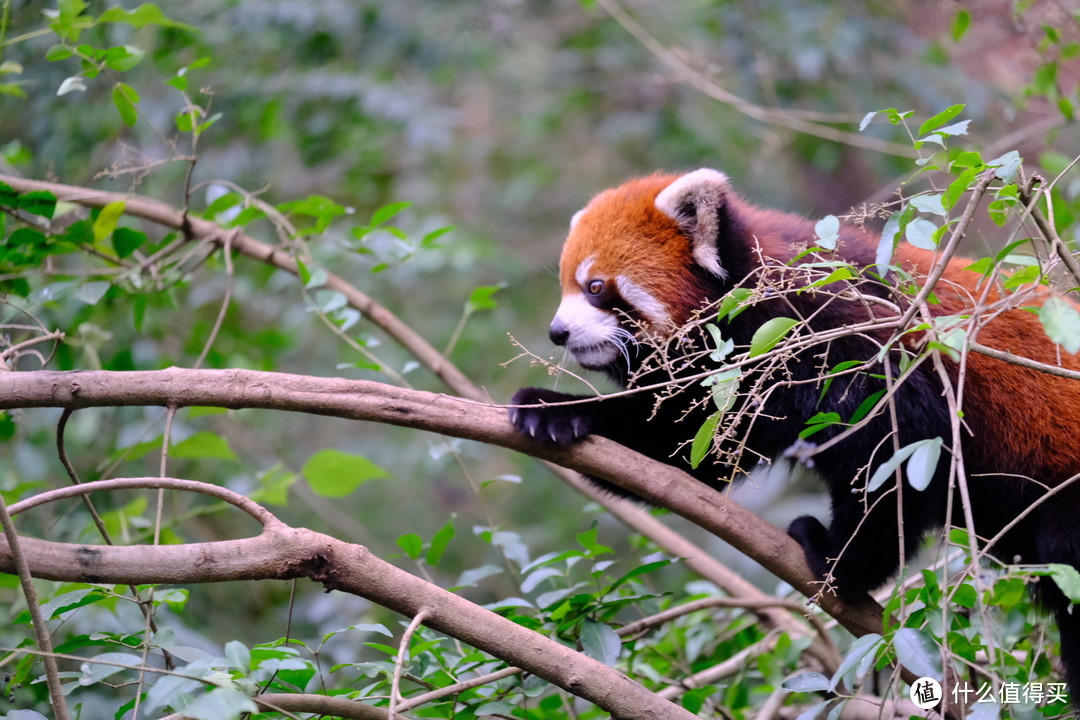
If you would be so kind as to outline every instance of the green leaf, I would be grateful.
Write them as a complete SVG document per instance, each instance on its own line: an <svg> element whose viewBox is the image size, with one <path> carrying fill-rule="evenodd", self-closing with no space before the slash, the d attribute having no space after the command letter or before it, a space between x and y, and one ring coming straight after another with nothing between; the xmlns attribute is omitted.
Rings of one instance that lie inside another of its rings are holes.
<svg viewBox="0 0 1080 720"><path fill-rule="evenodd" d="M782 683L781 689L793 692L817 692L828 690L830 686L830 680L822 674L817 672L805 672L793 677L789 678Z"/></svg>
<svg viewBox="0 0 1080 720"><path fill-rule="evenodd" d="M57 202L55 195L47 191L31 191L18 196L17 207L26 212L51 219L54 215Z"/></svg>
<svg viewBox="0 0 1080 720"><path fill-rule="evenodd" d="M917 135L922 136L932 130L936 129L944 125L962 112L965 108L965 104L958 104L950 107L925 121L920 127Z"/></svg>
<svg viewBox="0 0 1080 720"><path fill-rule="evenodd" d="M876 633L870 633L854 640L830 681L827 689L833 691L842 680L848 687L854 687L857 682L861 681L872 666L873 660L883 641L882 635Z"/></svg>
<svg viewBox="0 0 1080 720"><path fill-rule="evenodd" d="M671 564L672 560L659 560L639 566L620 577L605 590L605 594L609 593L631 580L642 575L658 570Z"/></svg>
<svg viewBox="0 0 1080 720"><path fill-rule="evenodd" d="M925 195L918 195L910 200L911 205L920 211L938 215L943 217L947 217L947 212L942 203L943 194L927 194Z"/></svg>
<svg viewBox="0 0 1080 720"><path fill-rule="evenodd" d="M446 234L451 232L455 229L452 225L434 230L424 235L421 241L421 247L425 249L431 249L440 247L437 241L441 237Z"/></svg>
<svg viewBox="0 0 1080 720"><path fill-rule="evenodd" d="M250 493L251 498L261 503L282 506L287 505L289 488L299 479L297 475L284 469L278 464L258 474L259 488Z"/></svg>
<svg viewBox="0 0 1080 720"><path fill-rule="evenodd" d="M443 555L447 546L456 534L453 517L437 531L433 537L427 553L425 559L428 565L437 566Z"/></svg>
<svg viewBox="0 0 1080 720"><path fill-rule="evenodd" d="M1066 595L1072 603L1080 603L1080 572L1074 566L1063 564L1051 563L1047 565L1048 570L1048 574L1061 591Z"/></svg>
<svg viewBox="0 0 1080 720"><path fill-rule="evenodd" d="M894 634L893 645L899 663L920 677L930 677L940 682L943 678L941 664L941 653L939 648L927 632L910 628L901 628Z"/></svg>
<svg viewBox="0 0 1080 720"><path fill-rule="evenodd" d="M937 245L933 237L938 228L934 223L924 218L915 217L908 224L905 231L905 236L908 242L917 247L928 250L935 250Z"/></svg>
<svg viewBox="0 0 1080 720"><path fill-rule="evenodd" d="M334 498L347 496L368 480L388 478L389 474L380 467L363 457L332 449L325 449L317 452L307 461L301 471L313 491L324 497Z"/></svg>
<svg viewBox="0 0 1080 720"><path fill-rule="evenodd" d="M965 9L961 9L955 15L951 29L951 37L954 42L959 42L970 27L972 21L972 17L969 11Z"/></svg>
<svg viewBox="0 0 1080 720"><path fill-rule="evenodd" d="M125 203L123 200L110 203L101 209L92 227L95 245L99 245L115 231L118 222L125 210Z"/></svg>
<svg viewBox="0 0 1080 720"><path fill-rule="evenodd" d="M413 204L409 202L395 202L379 208L373 213L370 225L373 227L381 225L387 222L399 213L408 208Z"/></svg>
<svg viewBox="0 0 1080 720"><path fill-rule="evenodd" d="M251 650L243 643L236 640L232 640L225 644L225 653L230 667L245 672L251 670Z"/></svg>
<svg viewBox="0 0 1080 720"><path fill-rule="evenodd" d="M55 44L48 48L44 56L46 61L55 62L64 60L72 56L74 52L70 47L60 44Z"/></svg>
<svg viewBox="0 0 1080 720"><path fill-rule="evenodd" d="M102 600L102 596L98 594L88 599L87 596L96 591L94 587L84 587L57 595L48 601L41 604L41 614L47 620L55 619L65 612Z"/></svg>
<svg viewBox="0 0 1080 720"><path fill-rule="evenodd" d="M209 459L231 460L237 457L223 437L210 431L201 431L174 445L170 450L170 455L175 458L196 459L202 458Z"/></svg>
<svg viewBox="0 0 1080 720"><path fill-rule="evenodd" d="M986 166L996 168L995 172L995 176L1007 183L1015 182L1017 172L1023 161L1017 150L1013 150L1002 155L997 158L986 161Z"/></svg>
<svg viewBox="0 0 1080 720"><path fill-rule="evenodd" d="M12 415L6 411L0 411L0 441L5 441L9 440L14 436L16 429L16 424Z"/></svg>
<svg viewBox="0 0 1080 720"><path fill-rule="evenodd" d="M414 560L418 560L423 552L423 540L419 535L412 533L408 533L402 535L397 538L397 545L405 552L407 556Z"/></svg>
<svg viewBox="0 0 1080 720"><path fill-rule="evenodd" d="M840 225L839 220L835 215L828 215L815 224L815 234L818 239L818 245L823 248L830 250L835 250L838 241Z"/></svg>
<svg viewBox="0 0 1080 720"><path fill-rule="evenodd" d="M1060 297L1053 296L1049 298L1039 310L1039 318L1047 335L1067 352L1074 354L1080 353L1080 312L1075 305Z"/></svg>
<svg viewBox="0 0 1080 720"><path fill-rule="evenodd" d="M824 398L835 379L835 375L862 364L862 361L856 360L851 360L839 363L828 371L826 379L819 395L819 403Z"/></svg>
<svg viewBox="0 0 1080 720"><path fill-rule="evenodd" d="M742 374L740 368L730 368L708 377L702 381L702 386L711 387L711 395L717 410L721 413L727 412L733 407L737 399L740 388L740 382ZM733 348L733 341L727 341Z"/></svg>
<svg viewBox="0 0 1080 720"><path fill-rule="evenodd" d="M962 583L957 587L952 596L953 602L962 607L970 609L975 606L977 599L977 594L974 587L970 584L966 583Z"/></svg>
<svg viewBox="0 0 1080 720"><path fill-rule="evenodd" d="M717 320L723 320L726 316L729 320L733 320L749 306L748 301L754 292L748 288L735 288L725 295L721 302L717 312Z"/></svg>
<svg viewBox="0 0 1080 720"><path fill-rule="evenodd" d="M466 305L466 312L471 313L481 310L497 309L498 304L492 297L506 285L502 284L490 286L481 286L474 289L471 293Z"/></svg>
<svg viewBox="0 0 1080 720"><path fill-rule="evenodd" d="M775 317L762 324L755 332L751 340L748 357L752 358L765 354L775 347L799 322L795 319L783 317Z"/></svg>
<svg viewBox="0 0 1080 720"><path fill-rule="evenodd" d="M851 268L847 266L841 266L832 271L829 275L808 285L804 288L800 289L801 292L809 288L823 287L833 283L851 279L856 277Z"/></svg>
<svg viewBox="0 0 1080 720"><path fill-rule="evenodd" d="M606 624L588 618L583 621L580 637L583 652L588 656L603 663L612 668L617 661L622 648L622 642L615 630Z"/></svg>
<svg viewBox="0 0 1080 720"><path fill-rule="evenodd" d="M943 207L949 209L953 208L962 196L968 191L976 177L980 173L981 166L972 166L963 171L948 187L943 195L942 200Z"/></svg>
<svg viewBox="0 0 1080 720"><path fill-rule="evenodd" d="M936 471L943 442L942 438L938 437L922 442L912 454L906 466L906 473L909 485L916 490L923 491L928 487Z"/></svg>
<svg viewBox="0 0 1080 720"><path fill-rule="evenodd" d="M712 447L712 442L723 413L719 411L709 416L698 430L692 442L690 460L691 467L696 469L704 459Z"/></svg>
<svg viewBox="0 0 1080 720"><path fill-rule="evenodd" d="M122 72L128 71L134 68L141 62L145 55L144 51L137 47L131 46L118 46L107 49L104 56L104 61L109 68L115 71Z"/></svg>
<svg viewBox="0 0 1080 720"><path fill-rule="evenodd" d="M917 450L920 444L926 441L920 441L907 445L901 448L894 453L890 459L881 464L873 474L867 484L867 492L872 492L878 489L896 470L906 460Z"/></svg>
<svg viewBox="0 0 1080 720"><path fill-rule="evenodd" d="M136 654L115 652L107 652L96 656L81 664L81 676L78 680L79 686L86 686L97 683L125 670L124 666L137 667L141 665L143 659Z"/></svg>
<svg viewBox="0 0 1080 720"><path fill-rule="evenodd" d="M799 437L805 439L830 426L843 423L841 416L835 412L824 412L816 414L806 421L807 427L799 432Z"/></svg>
<svg viewBox="0 0 1080 720"><path fill-rule="evenodd" d="M207 692L199 695L192 702L185 706L183 712L184 716L193 720L239 720L246 713L256 713L260 710L251 698L238 690L230 688L214 688Z"/></svg>
<svg viewBox="0 0 1080 720"><path fill-rule="evenodd" d="M877 391L866 398L859 406L848 421L851 425L857 423L865 417L876 405L886 391L883 389Z"/></svg>
<svg viewBox="0 0 1080 720"><path fill-rule="evenodd" d="M111 283L107 281L91 281L80 285L75 293L75 297L86 304L91 305L96 305L104 296L111 286Z"/></svg>
<svg viewBox="0 0 1080 720"><path fill-rule="evenodd" d="M966 120L940 128L935 133L939 135L954 136L967 134L971 121L972 120Z"/></svg>
<svg viewBox="0 0 1080 720"><path fill-rule="evenodd" d="M139 29L151 25L184 30L191 32L199 32L198 28L169 18L162 12L158 6L152 3L145 3L130 11L120 7L113 7L104 11L96 20L100 23L123 23Z"/></svg>
<svg viewBox="0 0 1080 720"><path fill-rule="evenodd" d="M885 223L875 254L875 266L879 276L883 277L888 273L896 243L896 236L900 232L903 212L894 212Z"/></svg>
<svg viewBox="0 0 1080 720"><path fill-rule="evenodd" d="M135 106L140 100L139 94L130 86L124 83L117 83L114 87L112 93L112 100L118 111L123 122L130 127L136 124L138 115Z"/></svg>
<svg viewBox="0 0 1080 720"><path fill-rule="evenodd" d="M130 256L147 241L147 237L145 233L128 228L118 227L112 232L112 239L113 247L118 258L125 258Z"/></svg>

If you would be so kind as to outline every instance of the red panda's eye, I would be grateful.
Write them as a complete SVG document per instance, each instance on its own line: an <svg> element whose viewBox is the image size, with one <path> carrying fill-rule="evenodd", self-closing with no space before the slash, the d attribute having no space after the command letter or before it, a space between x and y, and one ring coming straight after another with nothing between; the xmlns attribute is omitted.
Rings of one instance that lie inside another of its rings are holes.
<svg viewBox="0 0 1080 720"><path fill-rule="evenodd" d="M604 281L597 279L589 281L587 288L589 294L595 296L600 295L604 289Z"/></svg>

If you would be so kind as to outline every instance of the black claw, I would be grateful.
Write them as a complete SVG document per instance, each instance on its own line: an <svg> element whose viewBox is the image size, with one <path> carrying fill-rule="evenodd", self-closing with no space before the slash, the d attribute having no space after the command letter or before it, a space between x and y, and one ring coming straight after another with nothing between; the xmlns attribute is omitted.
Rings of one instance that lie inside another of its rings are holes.
<svg viewBox="0 0 1080 720"><path fill-rule="evenodd" d="M592 410L580 405L557 405L549 408L543 405L579 399L579 396L570 395L553 391L534 388L524 388L514 395L511 405L526 406L531 405L536 407L516 407L509 410L509 420L523 435L546 440L558 445L568 445L590 433L593 425L591 416L586 414Z"/></svg>

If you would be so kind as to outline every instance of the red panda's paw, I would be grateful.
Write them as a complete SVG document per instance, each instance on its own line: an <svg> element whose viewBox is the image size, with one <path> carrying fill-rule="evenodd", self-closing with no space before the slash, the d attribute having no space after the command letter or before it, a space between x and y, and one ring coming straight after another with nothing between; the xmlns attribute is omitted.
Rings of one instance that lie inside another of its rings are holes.
<svg viewBox="0 0 1080 720"><path fill-rule="evenodd" d="M546 407L542 405L585 399L584 396L568 394L540 388L523 388L516 393L511 400L511 406L538 406L536 407L510 407L509 414L510 422L524 435L560 445L567 445L586 436L592 432L594 422L588 406L584 404L566 405L557 405L553 407Z"/></svg>

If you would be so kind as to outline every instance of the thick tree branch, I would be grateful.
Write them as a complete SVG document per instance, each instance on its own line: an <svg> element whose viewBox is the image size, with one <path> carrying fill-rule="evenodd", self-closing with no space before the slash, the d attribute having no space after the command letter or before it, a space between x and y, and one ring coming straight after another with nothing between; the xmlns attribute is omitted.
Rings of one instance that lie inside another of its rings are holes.
<svg viewBox="0 0 1080 720"><path fill-rule="evenodd" d="M243 580L286 580L305 577L332 589L355 594L410 617L423 616L424 624L537 675L621 718L694 718L692 714L664 700L617 671L387 563L362 546L347 543L310 530L292 528L276 521L267 523L259 536L244 539L182 545L92 546L19 538L26 564L33 576L57 581L126 584L190 584ZM0 547L0 571L14 572L15 564L7 540ZM111 480L77 486L76 490L88 491Z"/></svg>
<svg viewBox="0 0 1080 720"><path fill-rule="evenodd" d="M668 508L722 538L809 597L816 596L822 607L856 635L880 631L882 611L867 595L854 602L818 592L821 584L805 565L801 548L785 533L675 467L654 461L602 437L592 437L565 449L522 437L507 421L504 409L453 397L395 387L376 382L313 377L242 370L172 370L129 372L59 372L43 371L0 373L0 409L39 407L166 406L208 406L286 410L399 425L482 442L517 450L609 481L661 507Z"/></svg>

